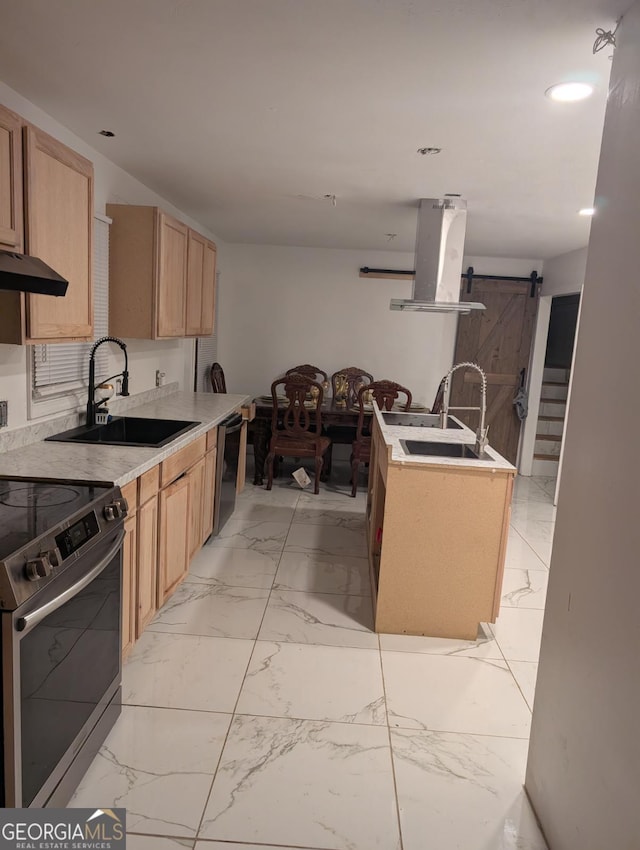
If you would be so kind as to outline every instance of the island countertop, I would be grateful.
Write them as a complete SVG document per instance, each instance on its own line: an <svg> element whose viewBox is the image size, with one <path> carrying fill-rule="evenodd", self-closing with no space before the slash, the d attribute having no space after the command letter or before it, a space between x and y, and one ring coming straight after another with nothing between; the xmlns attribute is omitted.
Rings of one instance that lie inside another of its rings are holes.
<svg viewBox="0 0 640 850"><path fill-rule="evenodd" d="M517 468L503 457L489 445L485 449L486 458L481 459L469 458L460 458L407 454L401 446L400 440L410 440L422 442L458 443L473 446L476 438L475 433L454 416L449 416L460 424L460 428L447 428L431 427L427 428L386 424L378 407L374 403L374 414L385 444L390 462L411 465L426 465L442 467L484 469L517 472Z"/></svg>
<svg viewBox="0 0 640 850"><path fill-rule="evenodd" d="M47 441L36 442L24 447L0 453L0 478L21 478L42 480L124 484L128 483L204 434L251 400L249 395L182 392L175 393L127 410L125 416L164 419L174 419L200 422L195 427L161 448L103 445Z"/></svg>

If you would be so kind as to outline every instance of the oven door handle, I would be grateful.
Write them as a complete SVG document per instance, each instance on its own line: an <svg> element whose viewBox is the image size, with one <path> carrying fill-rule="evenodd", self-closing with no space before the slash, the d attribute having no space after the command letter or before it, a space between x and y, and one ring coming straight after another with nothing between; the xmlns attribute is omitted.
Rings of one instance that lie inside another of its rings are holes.
<svg viewBox="0 0 640 850"><path fill-rule="evenodd" d="M23 617L16 619L15 630L25 634L30 631L49 615L58 609L88 586L100 573L104 571L122 546L126 533L124 529L117 534L113 545L99 563L77 581L58 596Z"/></svg>

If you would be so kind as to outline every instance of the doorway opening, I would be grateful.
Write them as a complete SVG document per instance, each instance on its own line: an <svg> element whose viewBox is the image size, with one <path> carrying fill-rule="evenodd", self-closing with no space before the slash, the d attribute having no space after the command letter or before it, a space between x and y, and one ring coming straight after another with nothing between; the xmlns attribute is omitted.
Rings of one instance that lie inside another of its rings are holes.
<svg viewBox="0 0 640 850"><path fill-rule="evenodd" d="M557 478L563 438L572 359L579 311L580 294L552 297L545 356L540 401L537 420L532 468L531 473L535 475Z"/></svg>

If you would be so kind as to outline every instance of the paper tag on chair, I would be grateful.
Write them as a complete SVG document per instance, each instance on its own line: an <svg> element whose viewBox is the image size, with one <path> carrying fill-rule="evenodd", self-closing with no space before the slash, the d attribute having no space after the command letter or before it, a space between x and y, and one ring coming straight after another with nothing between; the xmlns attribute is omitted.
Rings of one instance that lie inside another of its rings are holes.
<svg viewBox="0 0 640 850"><path fill-rule="evenodd" d="M303 488L307 486L311 483L311 480L304 469L305 468L300 468L292 473L292 476L300 486Z"/></svg>

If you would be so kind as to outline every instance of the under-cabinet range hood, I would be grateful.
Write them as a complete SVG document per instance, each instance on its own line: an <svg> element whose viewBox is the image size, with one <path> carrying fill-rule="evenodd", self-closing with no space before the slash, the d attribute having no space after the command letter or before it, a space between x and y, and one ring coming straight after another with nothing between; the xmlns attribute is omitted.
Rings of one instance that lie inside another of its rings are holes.
<svg viewBox="0 0 640 850"><path fill-rule="evenodd" d="M456 197L441 199L420 199L416 244L414 292L412 299L391 299L390 309L406 311L468 313L472 310L484 310L486 306L477 302L460 302L459 297L466 226L467 206L466 201Z"/></svg>
<svg viewBox="0 0 640 850"><path fill-rule="evenodd" d="M0 251L0 290L5 290L57 296L64 296L67 290L68 282L39 258L7 251Z"/></svg>

